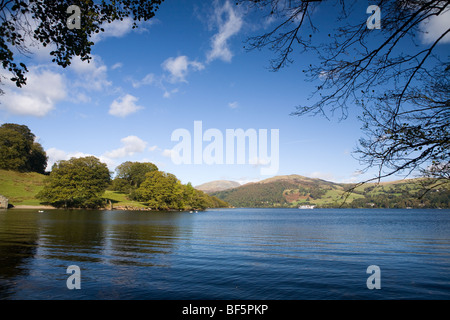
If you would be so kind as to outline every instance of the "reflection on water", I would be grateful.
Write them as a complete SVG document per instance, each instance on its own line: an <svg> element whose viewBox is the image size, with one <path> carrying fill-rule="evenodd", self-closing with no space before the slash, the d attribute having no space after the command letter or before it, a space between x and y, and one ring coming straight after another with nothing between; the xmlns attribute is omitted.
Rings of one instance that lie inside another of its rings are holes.
<svg viewBox="0 0 450 320"><path fill-rule="evenodd" d="M89 270L95 271L82 278L96 281L107 274L115 285L126 284L138 280L135 267L169 267L164 256L169 253L177 238L178 229L176 222L178 214L156 213L151 215L134 212L74 211L55 210L39 213L34 210L13 210L0 212L0 299L8 298L10 294L19 294L18 298L35 298L35 292L28 296L17 292L18 287L27 291L37 288L39 280L34 277L39 274L45 279L51 280L48 287L51 292L52 283L62 287L67 276L65 272L68 266L74 264L80 266L84 274ZM106 294L99 291L99 298L114 298ZM126 265L133 268L120 268ZM18 283L16 279L25 280ZM48 297L53 295L47 291Z"/></svg>
<svg viewBox="0 0 450 320"><path fill-rule="evenodd" d="M347 299L446 299L450 298L450 210L304 210L287 209L225 209L192 214L184 212L173 213L152 213L111 211L55 210L39 213L34 210L18 210L0 211L0 299ZM375 264L382 269L382 290L368 290L366 286L366 267ZM81 290L68 290L66 286L68 265L78 265L81 270Z"/></svg>
<svg viewBox="0 0 450 320"><path fill-rule="evenodd" d="M176 219L176 215L159 214L153 214L151 221L146 214L134 212L110 212L106 214L101 211L76 211L66 212L52 211L40 218L40 227L41 231L39 242L41 250L40 254L43 258L52 259L59 259L76 262L84 261L120 265L128 265L151 266L153 258L160 254L169 252L173 242L171 240L176 239L177 224L169 223L171 219Z"/></svg>
<svg viewBox="0 0 450 320"><path fill-rule="evenodd" d="M6 210L0 210L0 274L1 278L0 285L0 299L7 298L10 292L14 289L14 284L11 280L17 277L27 277L29 274L29 270L26 265L28 259L34 256L37 248L38 235L37 220L32 216L27 215L19 219L14 215L6 214Z"/></svg>

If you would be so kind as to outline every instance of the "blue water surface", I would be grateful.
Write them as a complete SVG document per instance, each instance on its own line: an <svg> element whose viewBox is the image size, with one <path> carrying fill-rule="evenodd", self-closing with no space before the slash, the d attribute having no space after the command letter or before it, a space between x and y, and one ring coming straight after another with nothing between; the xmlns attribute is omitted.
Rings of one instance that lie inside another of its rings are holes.
<svg viewBox="0 0 450 320"><path fill-rule="evenodd" d="M354 209L219 209L196 213L180 212L84 211L51 210L41 213L36 210L0 210L0 299L120 299L125 300L194 299L282 300L329 299L450 299L450 210ZM66 282L71 275L66 272L70 265L79 266L81 290L69 290ZM380 289L369 289L367 267L377 265L380 270Z"/></svg>

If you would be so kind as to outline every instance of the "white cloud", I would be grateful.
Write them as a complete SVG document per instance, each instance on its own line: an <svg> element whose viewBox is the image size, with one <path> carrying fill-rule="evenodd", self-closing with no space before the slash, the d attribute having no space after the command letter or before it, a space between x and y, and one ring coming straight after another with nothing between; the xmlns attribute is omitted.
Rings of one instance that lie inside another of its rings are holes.
<svg viewBox="0 0 450 320"><path fill-rule="evenodd" d="M111 68L111 70L113 70L123 67L123 64L119 62L117 63L115 63Z"/></svg>
<svg viewBox="0 0 450 320"><path fill-rule="evenodd" d="M178 78L172 75L168 78L164 76L158 76L153 73L150 73L140 80L131 79L131 81L133 88L139 88L145 85L151 85L156 87L164 91L163 98L169 98L180 90L178 88L168 89L163 81L168 81L174 83L180 81L188 82L184 78L188 71L186 70L184 74L180 71L173 69L174 73L183 78Z"/></svg>
<svg viewBox="0 0 450 320"><path fill-rule="evenodd" d="M64 76L44 68L31 67L26 75L27 79L27 84L21 88L16 88L12 81L5 81L5 87L2 88L5 92L0 105L0 108L8 112L19 115L26 115L40 117L47 115L50 111L54 109L56 104L66 98L67 94L66 82Z"/></svg>
<svg viewBox="0 0 450 320"><path fill-rule="evenodd" d="M271 26L277 19L278 18L274 15L269 15L271 16L266 17L263 22L264 29L265 28L267 28Z"/></svg>
<svg viewBox="0 0 450 320"><path fill-rule="evenodd" d="M168 158L172 157L173 150L169 149L164 149L162 153L163 156L166 157L170 157Z"/></svg>
<svg viewBox="0 0 450 320"><path fill-rule="evenodd" d="M329 172L325 172L317 171L306 174L307 177L320 179L336 183L355 183L360 182L364 173L364 172L360 170L356 170L358 171L355 171L349 175L338 175L338 176L334 174Z"/></svg>
<svg viewBox="0 0 450 320"><path fill-rule="evenodd" d="M55 148L51 148L46 151L48 158L47 166L46 170L50 172L52 167L57 161L64 160L68 160L72 158L79 158L83 157L94 156L98 158L102 162L106 164L111 172L118 164L112 159L105 156L96 156L91 154L87 154L82 152L68 152Z"/></svg>
<svg viewBox="0 0 450 320"><path fill-rule="evenodd" d="M143 108L142 106L136 105L137 98L129 94L126 94L126 95L118 99L114 100L110 106L109 113L110 114L114 116L121 117L125 117L130 114L134 113Z"/></svg>
<svg viewBox="0 0 450 320"><path fill-rule="evenodd" d="M215 22L219 29L218 33L213 36L211 40L211 50L207 54L207 63L217 59L220 59L226 62L230 62L234 54L230 51L228 40L235 35L241 30L243 23L242 15L236 11L230 1L227 0L222 7L215 6L214 16ZM226 19L222 18L225 14Z"/></svg>
<svg viewBox="0 0 450 320"><path fill-rule="evenodd" d="M239 106L238 102L234 101L236 102L231 102L227 105L231 108L234 109L238 107L239 107Z"/></svg>
<svg viewBox="0 0 450 320"><path fill-rule="evenodd" d="M250 163L253 167L257 167L270 165L270 161L269 159L256 157L257 158L253 158L249 159L249 165Z"/></svg>
<svg viewBox="0 0 450 320"><path fill-rule="evenodd" d="M149 73L142 79L138 81L132 81L132 85L134 88L138 88L143 85L149 85L156 84L158 81L154 73Z"/></svg>
<svg viewBox="0 0 450 320"><path fill-rule="evenodd" d="M132 28L133 24L133 19L130 17L125 17L122 21L116 20L110 23L104 23L102 27L106 31L97 33L92 35L91 39L94 43L98 43L98 42L110 37L119 38L123 37L131 32L139 32L141 33L149 30L145 27L148 27L158 22L159 21L154 18L150 20L146 21L142 21L138 23L138 28L134 29Z"/></svg>
<svg viewBox="0 0 450 320"><path fill-rule="evenodd" d="M76 73L79 77L73 82L74 87L80 87L84 89L98 91L104 90L107 87L111 86L112 82L107 80L107 67L99 56L92 55L92 59L88 62L89 61L83 61L78 57L74 57L70 66L70 69Z"/></svg>
<svg viewBox="0 0 450 320"><path fill-rule="evenodd" d="M315 178L330 181L335 181L336 179L337 178L333 175L335 174L330 173L315 171L316 172L311 172L308 176L308 177L313 178Z"/></svg>
<svg viewBox="0 0 450 320"><path fill-rule="evenodd" d="M156 146L152 146L147 149L152 152L158 149L159 148L155 145Z"/></svg>
<svg viewBox="0 0 450 320"><path fill-rule="evenodd" d="M187 56L179 56L175 58L171 57L166 60L162 63L162 68L170 73L169 82L173 83L182 82L186 82L186 76L190 70L198 71L204 69L204 65L197 61L193 61L189 60Z"/></svg>
<svg viewBox="0 0 450 320"><path fill-rule="evenodd" d="M248 183L256 183L261 181L262 180L264 179L260 178L252 178L246 177L242 177L240 178L236 180L234 180L240 184L240 185L244 185Z"/></svg>
<svg viewBox="0 0 450 320"><path fill-rule="evenodd" d="M54 109L55 109L58 103L64 100L80 103L86 103L90 101L92 96L91 91L103 91L111 86L112 82L108 80L107 68L99 56L93 55L91 62L83 61L78 57L73 57L71 65L66 69L72 72L66 77L63 69L55 71L58 67L53 65L49 66L42 65L29 67L29 72L25 74L28 82L21 88L17 88L11 80L4 81L4 88L5 94L0 105L0 110L4 110L13 114L41 117L45 116ZM0 70L0 76L10 79L12 75L7 75L5 71Z"/></svg>
<svg viewBox="0 0 450 320"><path fill-rule="evenodd" d="M361 176L365 173L364 172L360 170L356 170L358 171L353 172L350 177L343 177L336 182L341 183L357 183L362 181L361 178L362 180Z"/></svg>
<svg viewBox="0 0 450 320"><path fill-rule="evenodd" d="M78 151L74 152L69 152L55 148L51 148L46 151L47 155L49 158L47 164L47 170L50 171L54 163L61 160L68 160L72 158L78 158L82 157L93 156L97 157L100 161L106 164L110 170L114 170L117 165L117 163L114 159L127 157L132 156L137 153L143 153L147 148L147 143L138 137L136 136L129 136L122 139L121 140L123 147L110 151L98 156L96 155L83 153ZM148 148L151 150L153 147Z"/></svg>
<svg viewBox="0 0 450 320"><path fill-rule="evenodd" d="M163 97L166 98L170 98L172 95L173 94L177 93L179 90L180 89L176 88L174 89L173 89L169 91L166 90L164 93Z"/></svg>
<svg viewBox="0 0 450 320"><path fill-rule="evenodd" d="M72 158L78 158L83 157L92 156L91 154L87 154L80 152L68 152L54 148L51 148L45 151L48 157L47 166L47 170L50 171L54 163L61 160L68 160Z"/></svg>
<svg viewBox="0 0 450 320"><path fill-rule="evenodd" d="M434 42L449 28L450 14L450 8L445 11L437 16L432 16L427 20L421 23L420 27L422 32L422 42L426 44L430 44ZM450 43L450 34L448 34L442 39L441 39L440 43Z"/></svg>
<svg viewBox="0 0 450 320"><path fill-rule="evenodd" d="M147 143L138 137L136 136L129 136L122 139L121 140L123 147L114 150L109 152L104 153L104 157L116 159L117 158L123 158L125 157L134 155L136 153L140 153L144 151L145 151Z"/></svg>
<svg viewBox="0 0 450 320"><path fill-rule="evenodd" d="M104 29L105 31L103 33L101 32L97 34L100 38L113 37L122 37L128 33L132 31L133 19L129 17L127 17L122 20L116 20L110 23L104 25Z"/></svg>

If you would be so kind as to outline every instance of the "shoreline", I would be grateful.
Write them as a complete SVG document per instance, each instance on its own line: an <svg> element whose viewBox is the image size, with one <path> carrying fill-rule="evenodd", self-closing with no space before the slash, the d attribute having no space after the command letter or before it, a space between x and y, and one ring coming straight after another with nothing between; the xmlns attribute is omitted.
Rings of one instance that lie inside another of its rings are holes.
<svg viewBox="0 0 450 320"><path fill-rule="evenodd" d="M141 207L123 206L119 206L111 208L109 207L104 207L95 209L77 208L71 208L68 210L90 210L113 211L137 211L158 212L162 212L162 211L166 212L193 211L205 211L200 209L182 210L169 209L167 210L154 210L150 208ZM4 210L23 210L27 209L32 210L60 210L64 208L57 208L52 206L44 205L18 205Z"/></svg>
<svg viewBox="0 0 450 320"><path fill-rule="evenodd" d="M215 208L208 208L203 210L199 209L183 210L167 209L169 210L154 210L150 208L137 207L125 206L120 206L111 208L106 207L94 209L78 208L71 208L68 210L89 210L112 211L130 211L163 212L176 212L183 211L187 212L192 211L204 211L210 209L269 209L296 209L296 207L278 207L280 208L272 207L237 207ZM27 209L32 210L60 210L63 208L57 208L52 206L44 205L19 205L6 209L1 210L23 210ZM399 208L337 208L320 208L320 207L313 210L328 209L370 209L374 210L381 209L401 209L399 210L416 209L418 210L423 209L433 209L444 210L450 208L435 208L423 207L415 208L417 207ZM305 211L300 209L298 210Z"/></svg>
<svg viewBox="0 0 450 320"><path fill-rule="evenodd" d="M9 208L8 209L8 210L21 209L32 209L41 210L46 209L44 210L49 210L58 209L52 206L40 205L16 205L16 206Z"/></svg>

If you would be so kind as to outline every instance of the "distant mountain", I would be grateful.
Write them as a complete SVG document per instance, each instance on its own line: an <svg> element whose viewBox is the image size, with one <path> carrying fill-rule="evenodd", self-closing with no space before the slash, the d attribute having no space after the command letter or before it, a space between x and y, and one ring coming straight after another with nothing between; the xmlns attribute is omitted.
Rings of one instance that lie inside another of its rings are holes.
<svg viewBox="0 0 450 320"><path fill-rule="evenodd" d="M195 187L198 190L200 190L206 193L211 193L215 192L222 191L238 187L240 186L240 183L234 181L222 180L218 180L206 183L205 183Z"/></svg>
<svg viewBox="0 0 450 320"><path fill-rule="evenodd" d="M315 178L311 178L299 175L293 174L292 175L288 175L278 176L272 177L255 183L264 184L283 181L285 182L294 183L315 184L320 183L318 184L333 185L338 185L338 184L324 180Z"/></svg>
<svg viewBox="0 0 450 320"><path fill-rule="evenodd" d="M429 207L434 208L450 208L450 187L430 191L425 196L421 198L423 190L419 179L403 180L377 184L369 183L357 188L351 193L346 193L351 184L341 184L319 179L310 178L298 175L275 176L259 182L248 183L238 187L210 193L236 207L296 207L304 205L314 205L318 207L329 207L384 208L404 208L408 207L415 208Z"/></svg>

